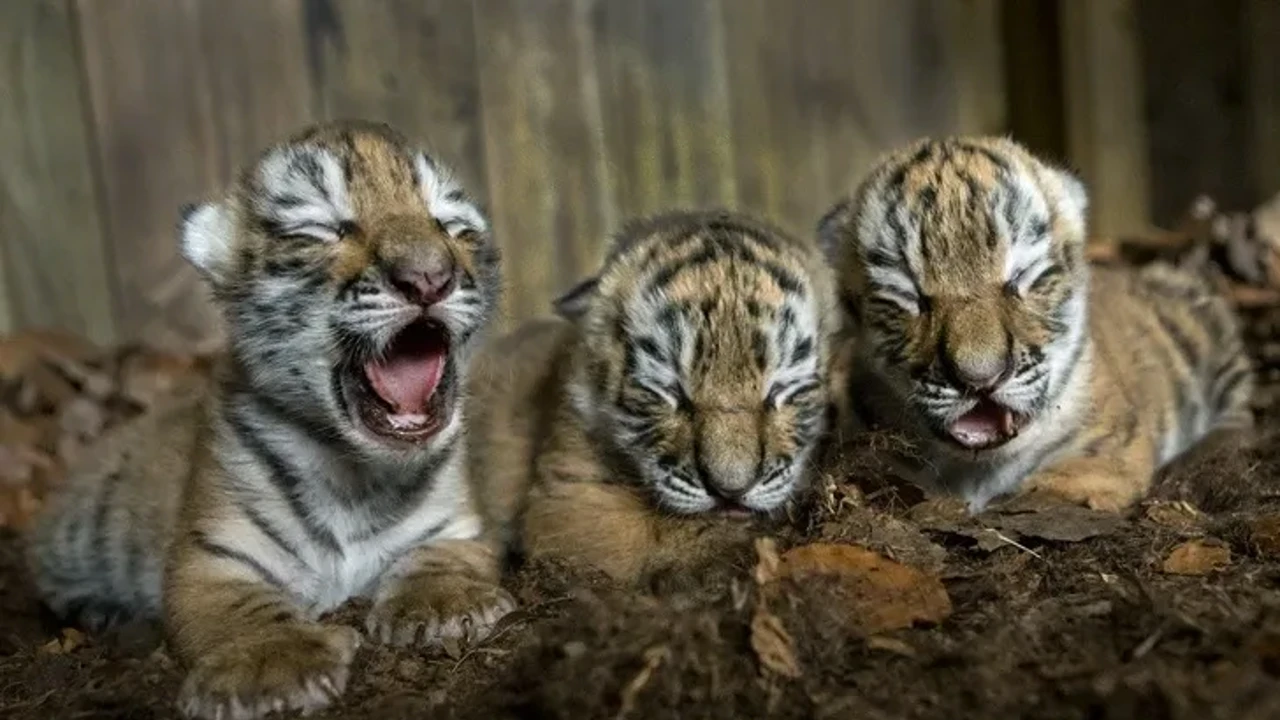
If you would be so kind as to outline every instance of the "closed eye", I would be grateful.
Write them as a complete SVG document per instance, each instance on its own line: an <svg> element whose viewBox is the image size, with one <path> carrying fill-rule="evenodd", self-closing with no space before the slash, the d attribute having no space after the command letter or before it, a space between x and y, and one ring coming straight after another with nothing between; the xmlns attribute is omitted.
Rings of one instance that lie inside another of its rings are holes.
<svg viewBox="0 0 1280 720"><path fill-rule="evenodd" d="M1060 273L1062 268L1047 258L1042 258L1020 271L1016 272L1006 285L1006 291L1020 297L1042 287L1046 281Z"/></svg>
<svg viewBox="0 0 1280 720"><path fill-rule="evenodd" d="M345 233L339 228L317 224L306 224L302 225L283 227L278 234L283 238L303 238L327 242L335 242L341 239Z"/></svg>
<svg viewBox="0 0 1280 720"><path fill-rule="evenodd" d="M927 309L927 300L913 293L909 293L894 289L879 289L871 297L871 301L890 304L913 315L918 315Z"/></svg>

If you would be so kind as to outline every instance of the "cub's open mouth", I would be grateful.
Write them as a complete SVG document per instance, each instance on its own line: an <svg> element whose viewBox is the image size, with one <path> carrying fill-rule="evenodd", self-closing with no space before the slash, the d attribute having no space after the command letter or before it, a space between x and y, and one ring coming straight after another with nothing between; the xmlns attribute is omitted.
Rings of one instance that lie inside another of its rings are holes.
<svg viewBox="0 0 1280 720"><path fill-rule="evenodd" d="M343 385L353 419L380 438L417 443L428 439L445 426L451 408L452 374L448 365L450 340L447 330L440 324L429 321L419 321L402 330L379 357L362 364L349 364L343 373Z"/></svg>
<svg viewBox="0 0 1280 720"><path fill-rule="evenodd" d="M977 405L952 423L947 429L950 439L968 450L982 450L996 447L1004 444L1018 435L1028 422L1028 417L1012 410L989 398L983 398Z"/></svg>

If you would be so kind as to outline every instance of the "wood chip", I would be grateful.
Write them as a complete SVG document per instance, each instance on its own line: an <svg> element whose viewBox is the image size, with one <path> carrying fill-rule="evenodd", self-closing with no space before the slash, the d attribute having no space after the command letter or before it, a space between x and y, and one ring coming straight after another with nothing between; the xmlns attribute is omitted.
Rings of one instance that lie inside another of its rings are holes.
<svg viewBox="0 0 1280 720"><path fill-rule="evenodd" d="M1162 568L1165 573L1183 575L1204 575L1229 565L1231 561L1230 549L1223 542L1212 539L1192 540L1181 544L1174 548L1164 562Z"/></svg>

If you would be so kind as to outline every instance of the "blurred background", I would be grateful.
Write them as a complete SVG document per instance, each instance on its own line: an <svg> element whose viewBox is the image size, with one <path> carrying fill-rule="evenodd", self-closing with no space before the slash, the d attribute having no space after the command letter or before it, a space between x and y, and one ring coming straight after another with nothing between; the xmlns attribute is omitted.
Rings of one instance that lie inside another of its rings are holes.
<svg viewBox="0 0 1280 720"><path fill-rule="evenodd" d="M488 205L507 260L506 322L543 313L550 298L595 266L606 234L629 216L675 206L717 205L748 209L804 234L883 150L929 133L1007 133L1080 170L1094 191L1094 232L1105 236L1174 223L1195 195L1207 191L1223 206L1251 208L1280 188L1280 0L331 0L4 0L0 10L0 330L57 326L105 343L138 340L184 351L217 342L217 322L196 279L176 254L173 230L179 205L211 194L259 150L315 119L355 116L385 120L432 146Z"/></svg>

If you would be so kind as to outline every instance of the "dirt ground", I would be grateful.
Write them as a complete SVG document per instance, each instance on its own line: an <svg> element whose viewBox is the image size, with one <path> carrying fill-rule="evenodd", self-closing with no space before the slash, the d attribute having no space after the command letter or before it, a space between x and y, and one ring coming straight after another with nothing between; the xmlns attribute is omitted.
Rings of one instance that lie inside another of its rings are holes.
<svg viewBox="0 0 1280 720"><path fill-rule="evenodd" d="M358 655L347 693L323 718L731 718L765 716L808 718L1280 718L1280 455L1266 439L1252 452L1228 448L1185 460L1162 479L1152 499L1123 519L1054 504L1020 501L968 519L950 503L922 499L878 482L873 452L847 452L816 491L809 508L776 536L776 544L736 550L697 587L648 594L621 592L594 578L574 576L555 567L526 567L512 582L524 606L484 645L433 654L367 645ZM170 718L181 674L162 649L155 628L129 627L104 637L84 637L60 628L41 612L23 576L18 532L0 531L0 718ZM1257 404L1263 428L1280 428L1280 361L1280 311L1250 312L1249 325L1264 377ZM339 613L358 624L360 606Z"/></svg>

